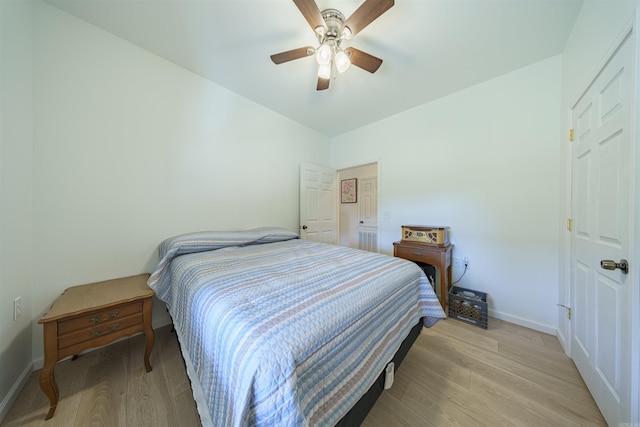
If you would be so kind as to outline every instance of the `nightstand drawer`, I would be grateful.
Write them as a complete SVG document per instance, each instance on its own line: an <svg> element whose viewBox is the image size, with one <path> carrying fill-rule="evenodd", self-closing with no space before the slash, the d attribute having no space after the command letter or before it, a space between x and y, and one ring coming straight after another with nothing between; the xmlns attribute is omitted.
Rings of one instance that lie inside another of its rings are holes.
<svg viewBox="0 0 640 427"><path fill-rule="evenodd" d="M440 264L443 257L443 251L438 249L438 247L419 244L413 245L403 244L405 245L396 245L394 249L394 256L413 261L421 262L432 265ZM451 251L445 251L444 254L445 264L450 264Z"/></svg>
<svg viewBox="0 0 640 427"><path fill-rule="evenodd" d="M426 251L422 250L422 248L416 247L397 246L395 249L396 251L395 256L398 257L410 260L417 261L425 262L424 259L425 257L429 257L430 253Z"/></svg>
<svg viewBox="0 0 640 427"><path fill-rule="evenodd" d="M62 335L83 329L92 327L123 318L129 315L142 312L142 301L138 301L130 304L114 307L100 311L97 311L83 316L68 320L59 322L58 327L58 334Z"/></svg>
<svg viewBox="0 0 640 427"><path fill-rule="evenodd" d="M107 335L111 334L115 334L124 329L137 325L143 325L143 317L141 312L109 321L65 334L60 334L58 338L58 348L62 350L67 347Z"/></svg>

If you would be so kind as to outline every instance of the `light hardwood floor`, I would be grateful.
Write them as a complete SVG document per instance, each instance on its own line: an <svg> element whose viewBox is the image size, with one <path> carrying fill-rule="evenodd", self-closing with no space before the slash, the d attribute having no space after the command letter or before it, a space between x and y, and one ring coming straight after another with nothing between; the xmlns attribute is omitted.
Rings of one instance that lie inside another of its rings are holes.
<svg viewBox="0 0 640 427"><path fill-rule="evenodd" d="M564 353L556 337L494 319L489 319L489 330L484 330L454 319L445 319L430 329L424 329L397 372L393 387L381 395L364 423L364 427L395 426L607 426L603 418L572 361Z"/></svg>
<svg viewBox="0 0 640 427"><path fill-rule="evenodd" d="M606 426L605 422L571 360L566 357L555 337L490 318L488 331L451 319L445 319L430 329L424 329L397 372L393 387L382 394L364 423L363 427L423 426ZM156 330L156 345L151 355L152 372L146 374L143 363L144 339L141 335L86 354L75 361L63 361L56 366L56 376L60 391L60 399L55 416L44 422L49 403L37 384L39 371L33 373L3 422L1 426L43 426L47 427L94 426L199 426L199 420L176 340L168 326Z"/></svg>

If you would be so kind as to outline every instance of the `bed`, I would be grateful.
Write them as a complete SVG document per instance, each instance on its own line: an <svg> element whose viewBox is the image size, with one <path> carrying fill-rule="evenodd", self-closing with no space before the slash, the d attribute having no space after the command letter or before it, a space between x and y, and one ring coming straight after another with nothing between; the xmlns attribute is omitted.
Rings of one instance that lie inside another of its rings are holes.
<svg viewBox="0 0 640 427"><path fill-rule="evenodd" d="M362 419L377 397L381 374L389 362L405 353L423 326L429 327L445 316L438 300L421 269L411 262L398 258L300 239L297 234L281 228L265 227L245 231L188 233L170 238L160 244L160 262L147 283L167 305L178 337L202 423L206 426L302 426L349 424Z"/></svg>

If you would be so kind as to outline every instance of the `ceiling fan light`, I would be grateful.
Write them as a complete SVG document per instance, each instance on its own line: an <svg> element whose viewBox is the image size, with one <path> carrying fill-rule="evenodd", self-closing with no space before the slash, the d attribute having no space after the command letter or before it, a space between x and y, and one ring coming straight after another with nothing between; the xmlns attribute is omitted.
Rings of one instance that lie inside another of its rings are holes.
<svg viewBox="0 0 640 427"><path fill-rule="evenodd" d="M316 60L319 65L324 65L329 64L332 58L332 47L327 44L323 44L317 49L316 54Z"/></svg>
<svg viewBox="0 0 640 427"><path fill-rule="evenodd" d="M348 40L351 39L352 35L352 32L350 28L346 26L345 25L342 31L342 36L343 38Z"/></svg>
<svg viewBox="0 0 640 427"><path fill-rule="evenodd" d="M331 77L331 65L329 62L328 64L324 64L319 66L318 71L318 77L321 78L326 79L330 79Z"/></svg>
<svg viewBox="0 0 640 427"><path fill-rule="evenodd" d="M350 60L348 56L344 51L340 50L336 55L335 58L336 68L339 73L343 73L344 72L349 68L350 64Z"/></svg>

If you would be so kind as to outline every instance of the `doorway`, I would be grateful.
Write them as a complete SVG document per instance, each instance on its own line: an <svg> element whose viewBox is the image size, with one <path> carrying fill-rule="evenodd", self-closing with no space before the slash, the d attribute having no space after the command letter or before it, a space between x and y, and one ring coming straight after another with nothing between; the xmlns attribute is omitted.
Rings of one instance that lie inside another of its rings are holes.
<svg viewBox="0 0 640 427"><path fill-rule="evenodd" d="M339 196L338 205L338 244L342 246L365 250L373 252L379 252L378 223L378 163L371 163L338 170ZM355 201L341 199L342 182L356 179L356 194Z"/></svg>

